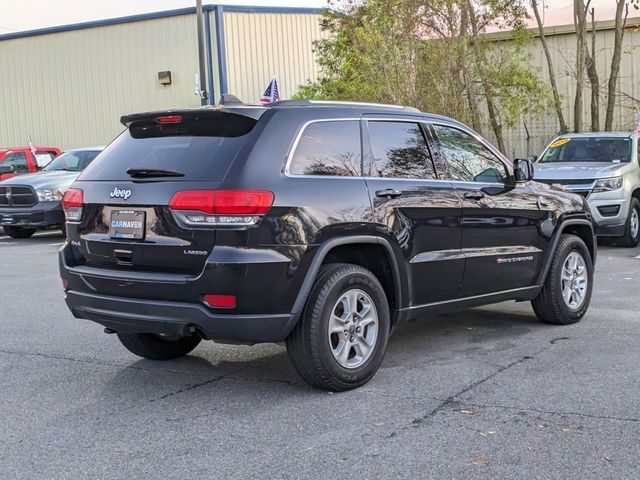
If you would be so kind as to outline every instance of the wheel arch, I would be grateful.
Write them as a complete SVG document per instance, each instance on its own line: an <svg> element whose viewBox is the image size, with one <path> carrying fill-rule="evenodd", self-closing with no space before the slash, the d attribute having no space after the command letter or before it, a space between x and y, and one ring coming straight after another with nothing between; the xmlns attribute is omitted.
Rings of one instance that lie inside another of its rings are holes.
<svg viewBox="0 0 640 480"><path fill-rule="evenodd" d="M388 295L392 294L390 301L390 308L392 315L392 321L396 320L394 312L401 308L403 300L403 284L397 259L391 245L386 239L371 235L358 235L337 238L329 240L321 245L315 254L307 271L294 304L292 313L297 315L301 314L322 264L340 262L358 264L372 270L383 286ZM379 261L385 261L388 265L390 276L381 278L380 265L371 269L371 265L361 261L361 257L356 252L360 249L362 255L366 257L366 249L380 249L386 255Z"/></svg>
<svg viewBox="0 0 640 480"><path fill-rule="evenodd" d="M547 255L544 266L541 272L538 283L540 285L544 284L545 280L550 269L554 254L558 246L560 239L563 234L572 234L577 236L584 241L589 251L593 265L595 265L597 254L597 243L593 225L591 221L587 219L566 219L560 223L551 242L551 247Z"/></svg>

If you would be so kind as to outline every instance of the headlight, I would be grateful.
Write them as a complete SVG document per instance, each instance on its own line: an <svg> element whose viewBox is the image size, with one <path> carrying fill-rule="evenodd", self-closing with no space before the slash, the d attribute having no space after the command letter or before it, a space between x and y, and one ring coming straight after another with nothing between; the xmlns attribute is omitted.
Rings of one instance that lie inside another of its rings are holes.
<svg viewBox="0 0 640 480"><path fill-rule="evenodd" d="M614 178L609 178L597 180L596 184L594 188L593 192L603 192L615 190L622 188L623 182L623 177L612 177Z"/></svg>
<svg viewBox="0 0 640 480"><path fill-rule="evenodd" d="M39 201L43 202L48 201L60 201L64 195L58 190L54 189L55 190L38 190L36 191Z"/></svg>

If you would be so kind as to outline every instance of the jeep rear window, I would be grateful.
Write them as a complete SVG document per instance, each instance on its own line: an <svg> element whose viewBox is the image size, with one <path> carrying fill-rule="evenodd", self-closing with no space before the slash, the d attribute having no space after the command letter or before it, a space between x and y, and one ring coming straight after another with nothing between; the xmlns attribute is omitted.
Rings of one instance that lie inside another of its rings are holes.
<svg viewBox="0 0 640 480"><path fill-rule="evenodd" d="M358 120L331 120L329 121L320 121L307 125L299 139L289 167L289 173L296 175L343 176L361 176L361 156L360 125Z"/></svg>
<svg viewBox="0 0 640 480"><path fill-rule="evenodd" d="M79 180L111 181L132 180L127 173L128 169L166 170L182 174L180 180L218 180L223 178L242 148L248 141L256 121L250 118L232 114L217 114L206 117L186 118L179 124L171 124L161 125L152 119L135 121L103 151L101 155L85 169Z"/></svg>

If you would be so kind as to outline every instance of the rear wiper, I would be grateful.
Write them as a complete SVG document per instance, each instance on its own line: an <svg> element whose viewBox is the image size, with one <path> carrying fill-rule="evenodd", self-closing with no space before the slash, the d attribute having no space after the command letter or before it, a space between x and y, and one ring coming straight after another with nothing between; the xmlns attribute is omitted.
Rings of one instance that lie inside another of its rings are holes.
<svg viewBox="0 0 640 480"><path fill-rule="evenodd" d="M126 172L128 175L134 178L164 177L182 177L185 175L183 173L174 171L158 169L144 168L129 168Z"/></svg>

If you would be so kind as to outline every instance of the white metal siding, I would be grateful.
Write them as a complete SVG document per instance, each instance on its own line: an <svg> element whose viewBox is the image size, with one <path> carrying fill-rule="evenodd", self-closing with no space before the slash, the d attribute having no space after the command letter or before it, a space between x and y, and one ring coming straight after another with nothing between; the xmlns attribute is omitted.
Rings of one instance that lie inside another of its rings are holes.
<svg viewBox="0 0 640 480"><path fill-rule="evenodd" d="M224 12L224 21L229 93L234 94L244 101L251 103L258 101L272 77L276 74L281 98L288 99L296 92L299 86L310 80L315 80L318 74L318 67L313 54L313 42L323 36L319 24L322 15L288 13L284 14Z"/></svg>
<svg viewBox="0 0 640 480"><path fill-rule="evenodd" d="M198 71L195 15L181 15L171 17L0 41L0 146L26 144L28 132L32 136L34 143L55 145L68 148L107 143L123 129L118 120L122 114L180 106L199 106L199 99L194 93L194 76ZM158 83L157 72L165 70L172 71L172 85L163 86Z"/></svg>

